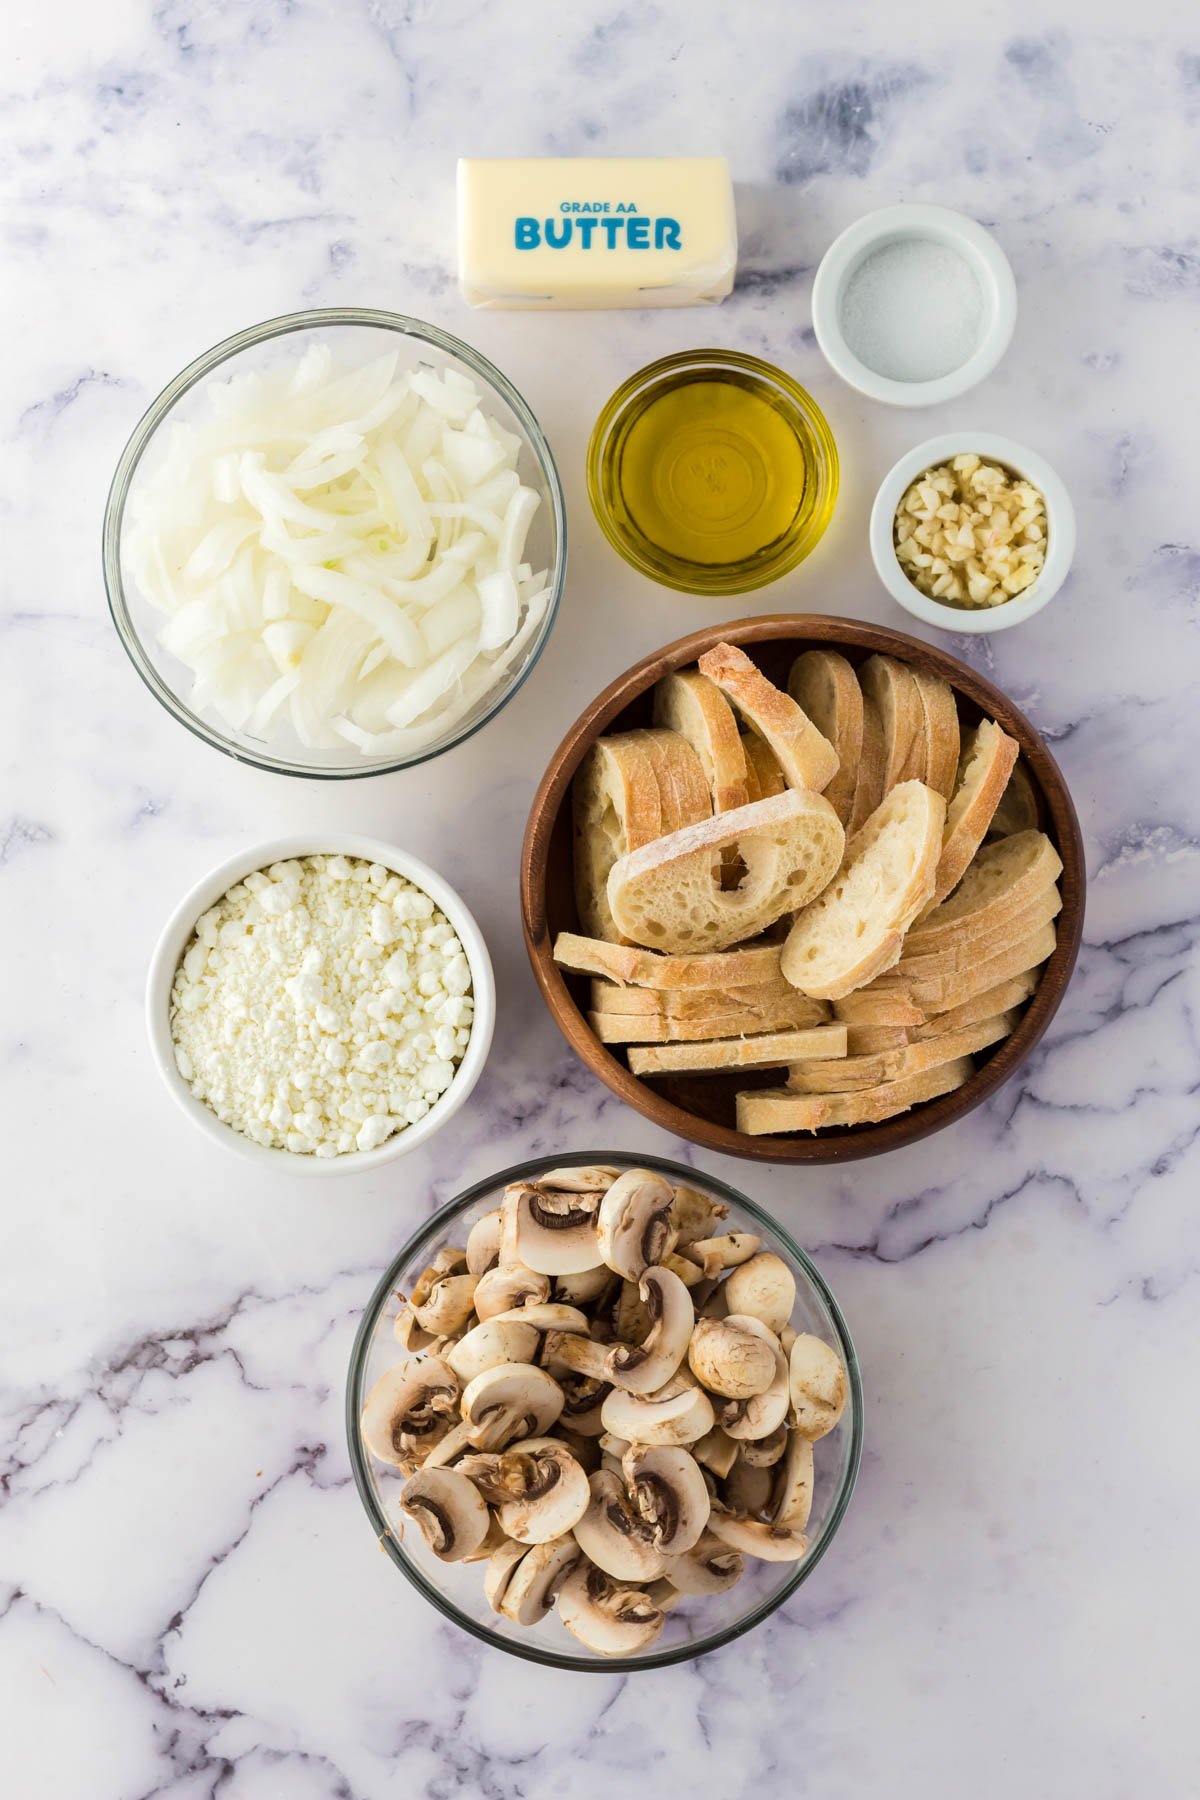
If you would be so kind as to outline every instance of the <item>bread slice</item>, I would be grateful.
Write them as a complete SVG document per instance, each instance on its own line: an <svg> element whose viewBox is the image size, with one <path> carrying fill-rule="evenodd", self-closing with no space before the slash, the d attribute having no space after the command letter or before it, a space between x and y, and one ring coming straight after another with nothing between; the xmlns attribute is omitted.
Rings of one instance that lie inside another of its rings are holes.
<svg viewBox="0 0 1200 1800"><path fill-rule="evenodd" d="M987 838L998 838L1038 828L1040 815L1036 791L1024 760L1018 758L988 829Z"/></svg>
<svg viewBox="0 0 1200 1800"><path fill-rule="evenodd" d="M1027 938L999 953L968 968L945 976L910 982L897 990L929 1015L954 1009L991 987L1040 966L1052 955L1056 944L1056 933L1053 924L1047 924Z"/></svg>
<svg viewBox="0 0 1200 1800"><path fill-rule="evenodd" d="M792 1032L813 1029L829 1022L796 1010L795 1005L783 1004L760 1013L733 1008L717 1009L708 1014L691 1017L636 1015L594 1011L587 1014L589 1024L599 1041L606 1044L669 1044L741 1039L766 1032ZM837 1054L836 1047L820 1052L824 1055Z"/></svg>
<svg viewBox="0 0 1200 1800"><path fill-rule="evenodd" d="M717 951L751 937L797 906L804 906L827 885L841 861L845 832L828 802L813 791L790 789L783 794L720 815L646 845L615 862L608 879L608 903L618 930L635 942L675 954ZM727 850L737 853L746 870L737 888L723 889L714 873L714 858Z"/></svg>
<svg viewBox="0 0 1200 1800"><path fill-rule="evenodd" d="M677 732L666 730L638 729L624 734L625 739L646 752L658 785L663 835L711 816L712 810L711 795L698 757L689 743Z"/></svg>
<svg viewBox="0 0 1200 1800"><path fill-rule="evenodd" d="M858 779L863 737L863 694L851 663L840 653L825 648L803 652L792 664L787 690L819 732L831 743L838 757L838 770L823 791L845 826L849 827Z"/></svg>
<svg viewBox="0 0 1200 1800"><path fill-rule="evenodd" d="M850 1025L920 1027L925 1021L927 1016L903 991L872 986L853 992L835 1001L833 1005L834 1017Z"/></svg>
<svg viewBox="0 0 1200 1800"><path fill-rule="evenodd" d="M555 939L552 956L559 965L575 972L604 977L615 982L664 993L741 987L780 979L781 944L747 944L721 954L669 956L634 946L625 946L563 931Z"/></svg>
<svg viewBox="0 0 1200 1800"><path fill-rule="evenodd" d="M1026 831L981 846L953 893L912 928L904 951L919 954L941 949L947 944L987 936L1026 911L1032 901L1049 891L1062 873L1062 860L1049 838L1039 831Z"/></svg>
<svg viewBox="0 0 1200 1800"><path fill-rule="evenodd" d="M962 879L981 844L1009 778L1018 753L1018 744L992 721L984 719L963 747L954 795L947 809L943 844L929 909L945 900Z"/></svg>
<svg viewBox="0 0 1200 1800"><path fill-rule="evenodd" d="M938 949L925 953L913 946L912 934L907 938L899 961L881 980L887 985L930 979L972 967L1022 941L1057 917L1063 903L1057 886L1051 886L991 930L945 940Z"/></svg>
<svg viewBox="0 0 1200 1800"><path fill-rule="evenodd" d="M931 1070L849 1094L803 1095L786 1089L759 1089L737 1095L736 1128L749 1135L766 1135L879 1122L909 1110L912 1106L953 1090L965 1083L974 1070L970 1057L964 1057Z"/></svg>
<svg viewBox="0 0 1200 1800"><path fill-rule="evenodd" d="M871 1055L903 1048L914 1039L915 1031L912 1027L888 1025L866 1025L852 1024L847 1026L847 1055L851 1057Z"/></svg>
<svg viewBox="0 0 1200 1800"><path fill-rule="evenodd" d="M699 670L719 687L741 718L771 748L790 787L822 792L838 772L838 753L791 696L774 686L741 649L722 642L699 657Z"/></svg>
<svg viewBox="0 0 1200 1800"><path fill-rule="evenodd" d="M920 1040L901 1049L871 1055L851 1056L800 1063L789 1074L787 1086L794 1091L809 1093L852 1092L918 1074L979 1051L1009 1035L1016 1021L1015 1012L996 1015L968 1026Z"/></svg>
<svg viewBox="0 0 1200 1800"><path fill-rule="evenodd" d="M894 788L850 845L838 876L796 919L785 944L780 966L786 979L812 997L836 1000L864 985L898 960L905 932L929 896L941 843L946 803L923 783L911 781ZM620 928L627 929L615 905L612 910ZM652 854L652 846L635 855Z"/></svg>
<svg viewBox="0 0 1200 1800"><path fill-rule="evenodd" d="M693 747L710 790L713 811L720 814L749 804L746 764L736 718L725 697L703 674L691 669L665 675L657 684L654 700L654 723L677 732Z"/></svg>
<svg viewBox="0 0 1200 1800"><path fill-rule="evenodd" d="M835 1025L823 1025L805 1030L787 1030L703 1043L679 1043L631 1048L627 1055L631 1072L639 1076L663 1073L705 1072L756 1067L788 1067L808 1056L826 1058L845 1053L846 1028Z"/></svg>
<svg viewBox="0 0 1200 1800"><path fill-rule="evenodd" d="M591 1007L594 1012L642 1018L700 1019L737 1012L762 1017L786 1007L791 1009L786 1022L798 1026L826 1022L831 1015L828 1005L799 994L790 984L781 979L738 988L687 990L666 993L648 989L622 987L608 981L593 980L591 986Z"/></svg>
<svg viewBox="0 0 1200 1800"><path fill-rule="evenodd" d="M960 755L960 728L956 701L952 689L942 678L913 667L911 672L916 683L922 707L925 771L923 779L949 802L953 792Z"/></svg>
<svg viewBox="0 0 1200 1800"><path fill-rule="evenodd" d="M752 732L742 732L741 738L752 788L757 787L757 794L752 794L752 798L768 798L785 791L788 785L777 758L767 743Z"/></svg>
<svg viewBox="0 0 1200 1800"><path fill-rule="evenodd" d="M863 692L878 708L882 730L884 753L883 793L884 797L897 785L908 780L923 780L926 771L924 713L915 675L908 666L891 657L877 654L867 659L858 673Z"/></svg>
<svg viewBox="0 0 1200 1800"><path fill-rule="evenodd" d="M582 761L573 779L574 867L576 902L580 919L589 935L614 940L620 937L607 903L607 874L620 856L663 835L663 827L658 782L643 745L624 736L598 738Z"/></svg>
<svg viewBox="0 0 1200 1800"><path fill-rule="evenodd" d="M885 759L882 720L874 700L863 694L863 726L861 752L849 822L846 827L848 841L854 838L884 798Z"/></svg>
<svg viewBox="0 0 1200 1800"><path fill-rule="evenodd" d="M1038 984L1036 971L1027 970L977 994L951 1010L934 1014L924 1024L913 1029L913 1038L917 1040L942 1034L993 1016L998 1012L1015 1010L1031 997Z"/></svg>

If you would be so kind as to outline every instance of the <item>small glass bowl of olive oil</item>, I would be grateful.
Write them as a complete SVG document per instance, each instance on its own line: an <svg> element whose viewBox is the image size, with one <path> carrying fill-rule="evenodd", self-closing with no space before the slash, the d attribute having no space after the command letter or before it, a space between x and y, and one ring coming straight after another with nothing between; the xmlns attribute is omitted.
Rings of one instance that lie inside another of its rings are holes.
<svg viewBox="0 0 1200 1800"><path fill-rule="evenodd" d="M597 420L587 450L587 483L593 510L606 537L630 564L664 585L694 594L731 595L763 586L793 568L812 551L832 517L838 486L838 456L828 424L811 396L785 373L754 357L730 351L702 350L671 355L640 370L616 391Z"/></svg>

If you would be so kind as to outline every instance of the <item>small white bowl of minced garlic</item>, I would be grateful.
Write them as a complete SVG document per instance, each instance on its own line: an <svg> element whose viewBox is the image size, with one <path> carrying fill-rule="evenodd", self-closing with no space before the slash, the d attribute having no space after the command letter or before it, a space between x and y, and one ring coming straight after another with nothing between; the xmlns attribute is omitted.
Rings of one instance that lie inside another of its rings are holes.
<svg viewBox="0 0 1200 1800"><path fill-rule="evenodd" d="M992 633L1022 622L1038 613L1062 586L1073 560L1076 534L1074 510L1064 484L1044 458L1009 438L990 433L953 433L927 440L899 459L879 488L870 519L870 544L877 572L889 592L910 614L940 629L967 634Z"/></svg>

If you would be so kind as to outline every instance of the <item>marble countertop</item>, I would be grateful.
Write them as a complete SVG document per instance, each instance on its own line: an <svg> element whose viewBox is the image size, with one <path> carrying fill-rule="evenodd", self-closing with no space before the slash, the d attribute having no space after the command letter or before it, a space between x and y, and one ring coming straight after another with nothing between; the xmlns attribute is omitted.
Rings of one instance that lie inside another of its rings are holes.
<svg viewBox="0 0 1200 1800"><path fill-rule="evenodd" d="M997 8L755 5L471 0L11 0L0 23L3 525L0 895L7 960L1 1021L8 1143L1 1221L0 1653L7 1789L22 1800L400 1800L600 1800L635 1781L824 1800L1006 1800L1014 1794L1177 1800L1200 1793L1194 1725L1198 1340L1197 691L1200 561L1196 501L1200 35L1174 0ZM723 612L816 609L906 625L870 570L865 523L876 482L904 447L958 423L1026 438L1062 471L1078 507L1081 545L1070 587L1025 629L945 643L989 674L1032 716L1060 760L1083 818L1090 883L1084 950L1065 1004L1036 1056L986 1107L930 1142L845 1170L790 1171L697 1156L622 1107L576 1063L539 1003L521 945L515 879L525 810L549 752L588 698L636 656ZM834 1549L789 1606L749 1638L699 1663L644 1678L543 1674L480 1646L431 1612L379 1555L351 1482L341 1423L344 1370L360 1306L416 1219L488 1170L548 1148L608 1146L695 1159L772 1207L814 1254L844 1306L865 1367L867 1448L859 1489ZM334 790L241 769L182 732L140 686L110 629L99 572L99 525L110 469L148 399L195 353L251 320L335 301L410 310L468 338L506 369L544 422L567 485L573 556L562 616L536 675L484 734L424 769ZM265 1179L187 1130L150 1066L140 1008L149 947L176 896L219 858L256 837L327 824L397 836L461 887L491 942L500 990L492 1062L455 1130L377 1176L330 1185ZM581 468L588 427L617 381L657 354L707 341L761 353L795 371L831 417L846 477L835 523L810 563L740 608L655 590L614 559L588 515ZM470 313L454 286L453 181L457 154L727 152L740 187L741 282L719 311L538 316ZM904 199L957 205L992 227L1015 265L1021 310L1012 350L986 385L936 413L886 412L861 401L826 371L810 333L811 273L832 236L866 209Z"/></svg>

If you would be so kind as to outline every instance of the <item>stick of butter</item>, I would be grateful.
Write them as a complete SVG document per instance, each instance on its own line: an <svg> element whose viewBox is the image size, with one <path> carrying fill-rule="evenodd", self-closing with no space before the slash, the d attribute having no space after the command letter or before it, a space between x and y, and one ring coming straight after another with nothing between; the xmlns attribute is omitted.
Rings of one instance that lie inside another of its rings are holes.
<svg viewBox="0 0 1200 1800"><path fill-rule="evenodd" d="M530 308L590 309L688 305L722 300L732 289L738 251L733 194L727 162L720 158L541 158L537 159L461 159L458 164L458 223L459 277L464 298L473 306L497 309Z"/></svg>

